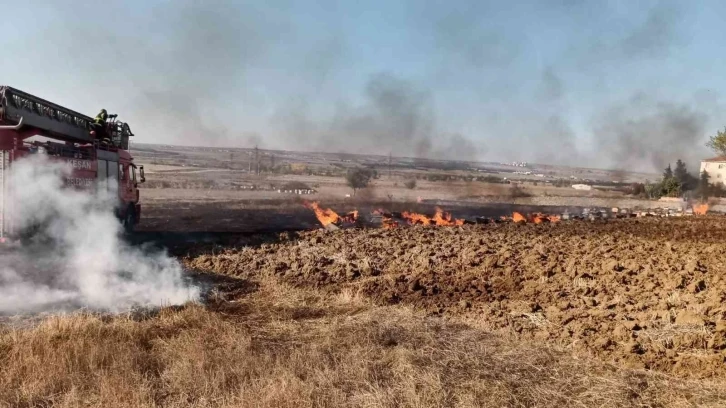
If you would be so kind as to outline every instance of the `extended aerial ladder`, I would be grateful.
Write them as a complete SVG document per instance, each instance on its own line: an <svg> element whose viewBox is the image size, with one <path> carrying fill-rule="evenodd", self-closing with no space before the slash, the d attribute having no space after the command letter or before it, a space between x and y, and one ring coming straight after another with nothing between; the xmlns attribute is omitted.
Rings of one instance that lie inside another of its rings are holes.
<svg viewBox="0 0 726 408"><path fill-rule="evenodd" d="M74 171L64 180L67 185L84 187L101 183L111 189L117 190L120 203L117 213L127 228L137 223L140 215L138 182L144 182L143 167L139 167L142 175L137 183L136 167L129 152L129 138L133 135L128 124L117 120L115 115L110 115L101 140L93 118L9 86L0 86L0 243L13 229L9 222L12 209L7 201L9 189L14 187L8 185L8 171L12 162L40 150L56 160L65 161ZM43 142L26 140L34 136L41 136L51 140Z"/></svg>
<svg viewBox="0 0 726 408"><path fill-rule="evenodd" d="M72 143L92 144L97 141L91 133L93 129L93 119L77 112L8 86L0 86L0 131L13 131L16 137L40 135ZM113 120L108 125L107 132L113 146L123 149L128 151L129 139L133 135L128 124ZM0 143L6 142L4 135L0 133Z"/></svg>

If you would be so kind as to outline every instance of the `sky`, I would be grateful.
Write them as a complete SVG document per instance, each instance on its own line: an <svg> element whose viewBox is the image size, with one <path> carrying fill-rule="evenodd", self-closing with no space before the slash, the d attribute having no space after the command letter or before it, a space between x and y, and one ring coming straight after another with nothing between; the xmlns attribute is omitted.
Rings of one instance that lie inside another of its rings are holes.
<svg viewBox="0 0 726 408"><path fill-rule="evenodd" d="M656 172L680 157L696 169L699 159L711 155L704 146L709 136L726 125L724 105L726 54L720 50L726 36L720 18L726 11L726 3L715 1L591 1L581 0L523 1L331 1L111 0L106 2L31 0L4 5L0 36L4 57L0 69L0 82L93 116L102 107L130 123L136 142L346 152L485 161L528 161Z"/></svg>

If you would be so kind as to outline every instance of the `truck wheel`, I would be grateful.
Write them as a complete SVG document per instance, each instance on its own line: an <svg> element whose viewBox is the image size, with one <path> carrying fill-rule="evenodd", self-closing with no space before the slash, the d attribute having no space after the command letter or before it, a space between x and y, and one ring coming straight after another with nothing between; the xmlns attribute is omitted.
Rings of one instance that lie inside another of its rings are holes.
<svg viewBox="0 0 726 408"><path fill-rule="evenodd" d="M130 205L127 210L122 222L125 233L132 233L135 225L136 217L135 210L134 206Z"/></svg>

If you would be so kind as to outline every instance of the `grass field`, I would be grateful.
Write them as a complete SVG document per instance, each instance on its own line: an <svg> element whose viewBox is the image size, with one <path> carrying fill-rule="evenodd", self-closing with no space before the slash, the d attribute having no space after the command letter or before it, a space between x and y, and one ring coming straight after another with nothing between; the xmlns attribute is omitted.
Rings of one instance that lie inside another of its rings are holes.
<svg viewBox="0 0 726 408"><path fill-rule="evenodd" d="M526 407L723 406L726 402L726 384L706 381L685 381L647 372L618 369L593 360L577 358L542 344L525 343L484 332L459 321L428 317L402 306L376 307L350 291L326 298L313 291L290 288L269 279L256 284L242 281L233 285L236 289L215 295L207 307L194 304L160 310L150 315L105 316L82 314L49 318L32 328L12 329L7 326L0 331L0 407L450 407Z"/></svg>

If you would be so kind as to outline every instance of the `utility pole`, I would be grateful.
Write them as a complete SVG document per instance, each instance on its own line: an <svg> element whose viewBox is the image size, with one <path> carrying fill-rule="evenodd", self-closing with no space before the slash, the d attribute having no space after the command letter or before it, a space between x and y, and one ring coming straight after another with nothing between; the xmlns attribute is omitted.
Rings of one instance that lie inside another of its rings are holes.
<svg viewBox="0 0 726 408"><path fill-rule="evenodd" d="M248 160L248 173L251 174L252 170L252 156L251 152L248 152L249 159Z"/></svg>
<svg viewBox="0 0 726 408"><path fill-rule="evenodd" d="M259 150L257 146L255 146L255 159L256 171L256 175L259 175L259 163Z"/></svg>
<svg viewBox="0 0 726 408"><path fill-rule="evenodd" d="M388 163L388 177L390 181L392 177L392 154L393 153L389 152Z"/></svg>

